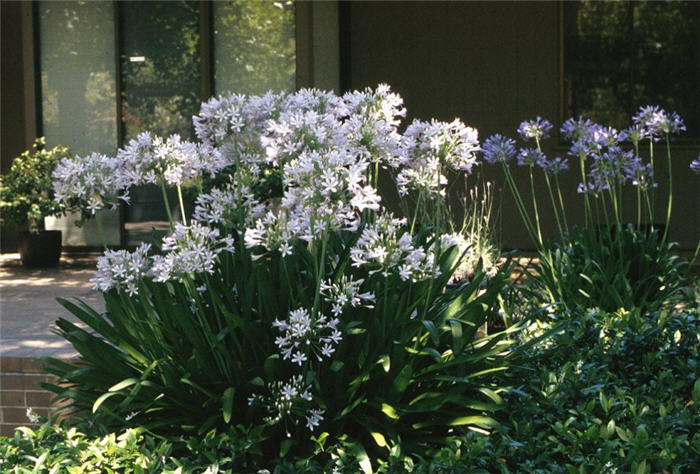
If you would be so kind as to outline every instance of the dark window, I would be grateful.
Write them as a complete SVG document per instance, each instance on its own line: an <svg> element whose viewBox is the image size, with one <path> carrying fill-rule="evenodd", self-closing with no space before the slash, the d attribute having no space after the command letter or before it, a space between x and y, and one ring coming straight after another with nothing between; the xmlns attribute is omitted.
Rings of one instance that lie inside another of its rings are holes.
<svg viewBox="0 0 700 474"><path fill-rule="evenodd" d="M638 108L644 105L658 105L677 112L684 118L688 130L685 137L700 138L700 31L700 3L673 1L584 1L564 2L564 117L583 115L602 123L624 128Z"/></svg>

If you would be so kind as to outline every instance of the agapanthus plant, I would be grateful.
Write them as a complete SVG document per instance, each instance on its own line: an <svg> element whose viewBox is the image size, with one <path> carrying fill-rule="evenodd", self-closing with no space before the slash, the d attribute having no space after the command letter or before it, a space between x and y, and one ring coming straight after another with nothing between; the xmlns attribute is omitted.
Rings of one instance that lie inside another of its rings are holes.
<svg viewBox="0 0 700 474"><path fill-rule="evenodd" d="M622 186L631 185L636 189L636 217L635 228L640 229L644 225L653 228L655 223L654 198L655 181L654 144L663 139L666 144L669 184L664 230L662 240L666 241L671 215L673 198L670 142L671 136L686 130L682 120L675 112L667 112L656 106L642 107L632 119L633 125L621 131L595 123L583 118L566 120L560 128L561 137L571 143L568 153L569 157L579 163L580 182L577 192L583 196L585 227L602 226L622 228L625 223L622 205ZM540 223L538 202L533 171L538 168L542 171L560 239L570 231L558 175L569 168L568 158L555 157L550 159L542 152L541 141L549 137L553 125L539 117L534 120L522 122L518 129L519 136L526 141L534 141L535 146L516 149L516 141L501 135L494 135L486 139L483 146L483 159L488 163L501 163L525 227L537 248L543 248L544 244ZM530 178L529 183L532 205L526 206L516 183L508 167L511 160L515 160L517 164L528 168ZM645 162L640 153L640 145L646 140L649 144L649 162Z"/></svg>
<svg viewBox="0 0 700 474"><path fill-rule="evenodd" d="M355 454L365 470L368 458L383 457L400 442L409 453L424 454L464 428L487 430L494 422L488 416L502 401L488 374L504 368L506 333L477 338L477 329L498 312L498 295L507 281L508 269L485 274L477 261L468 281L447 285L470 250L463 236L444 235L446 210L444 186L449 173L469 174L476 161L477 132L460 122L414 122L403 135L397 129L405 112L401 99L386 86L342 96L315 90L255 96L228 95L209 100L194 119L199 144L142 135L118 152L118 157L67 161L63 168L83 169L94 164L110 174L97 179L89 194L99 206L116 196L126 199L130 187L144 182L200 189L193 215L171 223L173 232L154 245L108 252L100 260L94 286L104 292L107 309L103 316L82 304L62 303L95 331L95 335L61 319L57 325L82 356L79 369L59 361L52 361L63 385L49 387L80 410L90 411L107 423L140 425L165 434L224 427L231 423L244 426L264 426L265 444L238 456L269 464L277 457L312 452L311 434L325 440L320 455L335 446ZM397 216L384 206L377 184L381 172L397 176L397 192L415 197L409 215ZM85 199L81 178L58 172L56 185L66 199Z"/></svg>

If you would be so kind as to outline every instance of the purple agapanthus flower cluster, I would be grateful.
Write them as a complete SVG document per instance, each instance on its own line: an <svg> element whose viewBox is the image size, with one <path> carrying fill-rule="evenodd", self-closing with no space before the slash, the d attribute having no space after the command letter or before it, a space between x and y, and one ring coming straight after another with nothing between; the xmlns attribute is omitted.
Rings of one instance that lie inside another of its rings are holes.
<svg viewBox="0 0 700 474"><path fill-rule="evenodd" d="M635 155L634 151L625 151L617 145L614 145L601 152L592 155L592 161L590 170L588 174L589 180L588 184L590 192L597 193L608 189L612 186L629 182L648 185L648 169L639 157Z"/></svg>
<svg viewBox="0 0 700 474"><path fill-rule="evenodd" d="M519 127L518 130L519 135L525 140L533 139L537 140L541 140L549 137L549 133L553 127L550 122L538 116L536 119L522 122Z"/></svg>
<svg viewBox="0 0 700 474"><path fill-rule="evenodd" d="M650 106L641 107L636 115L632 119L634 124L640 128L643 137L657 140L664 136L674 134L678 134L686 129L683 121L676 112L668 112L658 106Z"/></svg>
<svg viewBox="0 0 700 474"><path fill-rule="evenodd" d="M502 163L507 163L513 159L516 155L516 143L513 139L496 134L483 141L482 148L483 157L486 162L491 164Z"/></svg>

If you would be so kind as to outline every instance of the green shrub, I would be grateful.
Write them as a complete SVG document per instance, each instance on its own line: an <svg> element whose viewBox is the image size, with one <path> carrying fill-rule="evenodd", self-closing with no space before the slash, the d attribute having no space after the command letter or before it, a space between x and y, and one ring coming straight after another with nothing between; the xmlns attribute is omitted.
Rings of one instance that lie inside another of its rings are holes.
<svg viewBox="0 0 700 474"><path fill-rule="evenodd" d="M73 417L85 416L111 427L140 426L163 433L201 432L231 424L265 427L259 462L285 456L286 451L305 452L313 444L298 433L303 428L287 420L282 423L265 422L266 412L251 404L249 398L276 380L285 380L295 373L275 352L275 332L268 330L277 317L299 304L311 306L314 284L311 254L299 251L300 258L253 260L244 248L223 260L214 277L165 285L146 280L140 282L138 297L114 291L105 294L106 312L102 316L81 303L61 302L90 328L86 330L62 319L57 323L62 335L80 352L81 362L73 364L52 360L52 372L60 377L61 385L46 385L62 398L72 400ZM449 269L456 256L454 250L442 258L443 277L421 283L406 283L396 276L385 277L380 273L362 275L377 297L373 308L359 308L351 313L333 362L308 371L306 376L327 415L322 430L332 435L327 444L338 443L380 458L396 443L409 452L423 452L460 432L461 425L493 426L493 420L484 414L500 408L500 389L490 383L489 372L505 369L508 341L505 334L476 338L477 329L498 309L498 294L507 279L508 269L498 272L483 292L484 273L479 271L471 282L447 288ZM340 275L348 263L342 259L329 263L328 275ZM347 242L338 241L333 255L347 255ZM212 299L195 299L202 284ZM293 283L287 280L288 275L297 275ZM238 293L225 292L235 285Z"/></svg>
<svg viewBox="0 0 700 474"><path fill-rule="evenodd" d="M123 474L153 472L163 472L165 459L170 455L171 447L165 443L157 443L152 439L144 440L144 436L137 430L129 429L118 435L89 436L73 428L63 425L53 425L46 423L35 429L20 427L12 438L0 438L0 472L11 474L68 473L72 474L87 473Z"/></svg>
<svg viewBox="0 0 700 474"><path fill-rule="evenodd" d="M464 442L474 454L463 458L464 466L486 467L493 462L501 472L671 472L675 473L692 472L700 461L700 416L696 407L700 400L700 322L696 305L691 310L680 312L661 311L653 313L621 310L615 313L592 311L577 317L570 314L552 316L550 322L558 331L551 339L537 346L518 364L524 371L512 373L514 388L506 398L508 409L502 412L507 418L500 418L502 430L487 437L468 436Z"/></svg>
<svg viewBox="0 0 700 474"><path fill-rule="evenodd" d="M45 149L45 141L43 137L36 140L34 144L35 151L26 151L12 161L11 169L5 174L0 176L0 209L2 213L2 219L9 219L20 225L28 223L30 232L37 232L43 229L45 216L61 215L64 211L64 206L54 198L54 193L52 185L52 173L59 161L71 155L69 149L61 146Z"/></svg>

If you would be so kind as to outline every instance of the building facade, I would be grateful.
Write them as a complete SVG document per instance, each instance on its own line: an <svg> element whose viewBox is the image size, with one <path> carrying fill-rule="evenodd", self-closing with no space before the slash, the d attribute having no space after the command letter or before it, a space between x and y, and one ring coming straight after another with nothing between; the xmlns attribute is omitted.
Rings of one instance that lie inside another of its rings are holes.
<svg viewBox="0 0 700 474"><path fill-rule="evenodd" d="M688 135L674 143L675 217L669 234L684 249L692 250L698 239L700 220L698 181L686 167L700 152L700 9L700 5L686 2L310 2L233 0L218 2L196 1L158 2L2 2L2 170L39 135L46 135L48 144L68 144L78 155L94 151L109 154L142 130L191 136L191 118L203 99L229 90L245 93L313 87L343 91L387 83L405 99L409 122L412 118L451 120L458 117L486 137L494 132L514 135L520 121L542 115L557 125L570 116L582 113L620 127L639 106L655 103L678 111L687 120ZM164 216L153 190L145 188L134 192L132 206L100 215L112 245L128 246L148 233ZM508 193L500 193L500 240L505 248L530 247ZM99 245L93 227L75 228L71 216L48 223L64 231L64 244L75 249ZM573 172L562 181L568 200L576 199L577 178ZM546 144L546 153L559 156L567 151L555 135ZM502 187L500 172L485 167L482 172ZM659 195L665 195L666 170L659 170ZM12 230L3 228L3 248L12 246ZM553 216L544 216L545 228L554 228ZM569 220L583 220L575 209Z"/></svg>

